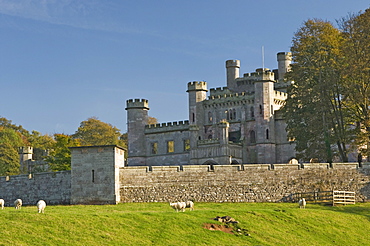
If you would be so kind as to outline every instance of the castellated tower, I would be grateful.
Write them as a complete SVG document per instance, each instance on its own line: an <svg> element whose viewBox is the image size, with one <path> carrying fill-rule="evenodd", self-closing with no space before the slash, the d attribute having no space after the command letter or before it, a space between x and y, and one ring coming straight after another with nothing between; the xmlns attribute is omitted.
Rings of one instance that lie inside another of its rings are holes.
<svg viewBox="0 0 370 246"><path fill-rule="evenodd" d="M135 163L135 165L146 165L145 160L145 152L146 148L145 133L144 134L145 127L148 123L148 111L149 109L148 104L148 100L144 99L131 99L126 101L127 119L128 146L128 153L130 157L127 164L129 167L131 163Z"/></svg>
<svg viewBox="0 0 370 246"><path fill-rule="evenodd" d="M19 148L20 166L20 171L23 175L24 174L28 172L28 162L33 160L33 148L29 146L24 146L26 147L21 147Z"/></svg>
<svg viewBox="0 0 370 246"><path fill-rule="evenodd" d="M268 69L258 69L255 71L261 74L261 80L255 81L255 107L256 135L256 150L257 158L259 163L273 163L276 161L275 140L275 133L274 110L273 106L274 102L274 74Z"/></svg>
<svg viewBox="0 0 370 246"><path fill-rule="evenodd" d="M188 91L189 105L189 120L190 124L198 124L201 119L204 119L201 115L202 112L197 111L197 108L199 109L202 107L196 107L198 106L197 105L207 99L207 83L204 81L195 81L193 82L189 82L188 84L188 88L187 93Z"/></svg>
<svg viewBox="0 0 370 246"><path fill-rule="evenodd" d="M236 89L236 86L235 79L239 77L240 61L238 60L227 60L226 63L227 82L227 88L233 91L237 90Z"/></svg>
<svg viewBox="0 0 370 246"><path fill-rule="evenodd" d="M291 52L280 52L277 54L278 68L278 80L281 81L283 80L286 73L290 71L290 65L292 60L292 56Z"/></svg>

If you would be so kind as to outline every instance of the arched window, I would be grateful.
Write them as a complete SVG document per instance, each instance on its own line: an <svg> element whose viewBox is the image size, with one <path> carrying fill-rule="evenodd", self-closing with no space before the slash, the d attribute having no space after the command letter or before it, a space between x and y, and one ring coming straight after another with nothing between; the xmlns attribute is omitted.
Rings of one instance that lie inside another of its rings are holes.
<svg viewBox="0 0 370 246"><path fill-rule="evenodd" d="M256 143L256 140L255 133L252 129L250 132L250 143Z"/></svg>

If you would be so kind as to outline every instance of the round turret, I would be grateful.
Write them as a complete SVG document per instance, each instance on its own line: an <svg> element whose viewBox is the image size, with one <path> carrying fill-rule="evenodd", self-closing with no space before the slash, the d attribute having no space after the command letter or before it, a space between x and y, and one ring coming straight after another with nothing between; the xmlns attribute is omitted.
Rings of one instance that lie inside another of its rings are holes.
<svg viewBox="0 0 370 246"><path fill-rule="evenodd" d="M227 60L226 63L227 81L227 86L229 89L233 89L235 84L235 79L239 77L240 61L238 60Z"/></svg>
<svg viewBox="0 0 370 246"><path fill-rule="evenodd" d="M280 52L277 54L278 68L278 78L279 80L283 80L286 73L287 72L290 70L290 66L292 59L292 53L290 52Z"/></svg>

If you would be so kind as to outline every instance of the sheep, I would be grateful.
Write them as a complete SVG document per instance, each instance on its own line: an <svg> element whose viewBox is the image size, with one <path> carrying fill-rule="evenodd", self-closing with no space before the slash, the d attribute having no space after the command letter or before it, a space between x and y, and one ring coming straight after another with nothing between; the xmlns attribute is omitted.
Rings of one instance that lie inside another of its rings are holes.
<svg viewBox="0 0 370 246"><path fill-rule="evenodd" d="M306 201L305 198L301 198L298 203L299 203L299 207L304 209L306 205Z"/></svg>
<svg viewBox="0 0 370 246"><path fill-rule="evenodd" d="M44 210L46 206L46 202L43 200L39 200L36 205L38 210L38 213L44 213Z"/></svg>
<svg viewBox="0 0 370 246"><path fill-rule="evenodd" d="M16 199L14 202L15 209L21 209L22 204L22 200L20 199Z"/></svg>
<svg viewBox="0 0 370 246"><path fill-rule="evenodd" d="M5 203L4 199L0 199L0 203L1 209L4 209L4 205Z"/></svg>
<svg viewBox="0 0 370 246"><path fill-rule="evenodd" d="M186 208L189 208L191 211L194 210L194 203L191 201L187 201L186 204Z"/></svg>
<svg viewBox="0 0 370 246"><path fill-rule="evenodd" d="M174 203L170 203L170 206L178 212L180 211L184 212L186 207L186 203L184 202L176 202Z"/></svg>

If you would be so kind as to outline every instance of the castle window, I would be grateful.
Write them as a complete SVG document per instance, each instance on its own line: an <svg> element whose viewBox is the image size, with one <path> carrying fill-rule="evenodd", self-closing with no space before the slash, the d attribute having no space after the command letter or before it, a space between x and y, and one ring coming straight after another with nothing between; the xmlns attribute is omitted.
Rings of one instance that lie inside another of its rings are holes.
<svg viewBox="0 0 370 246"><path fill-rule="evenodd" d="M174 141L170 140L172 141L167 141L167 153L173 153L174 151Z"/></svg>
<svg viewBox="0 0 370 246"><path fill-rule="evenodd" d="M212 123L213 119L212 114L212 112L208 112L208 119L209 123Z"/></svg>
<svg viewBox="0 0 370 246"><path fill-rule="evenodd" d="M226 119L229 120L229 111L227 110L225 111Z"/></svg>
<svg viewBox="0 0 370 246"><path fill-rule="evenodd" d="M266 129L266 139L269 139L269 129Z"/></svg>
<svg viewBox="0 0 370 246"><path fill-rule="evenodd" d="M250 143L256 143L256 140L255 133L252 129L250 132Z"/></svg>
<svg viewBox="0 0 370 246"><path fill-rule="evenodd" d="M208 134L208 139L212 139L212 134L210 134L209 136Z"/></svg>
<svg viewBox="0 0 370 246"><path fill-rule="evenodd" d="M260 112L261 116L263 114L263 110L262 105L259 105Z"/></svg>
<svg viewBox="0 0 370 246"><path fill-rule="evenodd" d="M194 124L195 120L195 115L196 114L192 113L192 121Z"/></svg>
<svg viewBox="0 0 370 246"><path fill-rule="evenodd" d="M237 110L233 109L233 118L235 121L236 117L236 111Z"/></svg>
<svg viewBox="0 0 370 246"><path fill-rule="evenodd" d="M95 178L95 170L92 170L92 181L94 184Z"/></svg>
<svg viewBox="0 0 370 246"><path fill-rule="evenodd" d="M190 151L190 139L185 139L184 142L184 151Z"/></svg>
<svg viewBox="0 0 370 246"><path fill-rule="evenodd" d="M153 155L158 153L158 144L159 143L155 142L151 144L151 154L153 154Z"/></svg>
<svg viewBox="0 0 370 246"><path fill-rule="evenodd" d="M253 105L250 109L251 118L252 118L256 117L254 115L254 108Z"/></svg>

